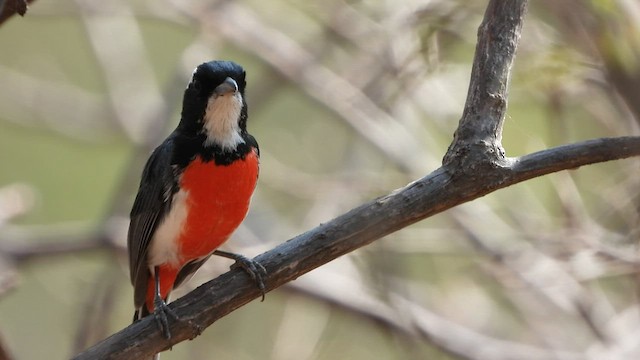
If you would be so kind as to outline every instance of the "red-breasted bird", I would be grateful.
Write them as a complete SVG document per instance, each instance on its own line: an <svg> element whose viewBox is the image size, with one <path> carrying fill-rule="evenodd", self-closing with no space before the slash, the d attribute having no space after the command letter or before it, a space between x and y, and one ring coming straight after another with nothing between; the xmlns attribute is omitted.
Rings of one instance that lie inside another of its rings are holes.
<svg viewBox="0 0 640 360"><path fill-rule="evenodd" d="M230 61L212 61L198 65L184 93L181 119L177 127L152 153L144 168L140 185L131 213L131 221L128 234L128 245L131 281L134 287L135 321L153 312L159 327L166 337L170 338L167 316L178 319L166 304L172 290L189 278L213 254L232 258L256 280L264 296L263 267L242 256L216 250L230 237L246 216L258 177L259 165L259 148L255 139L246 130L248 116L245 98L246 74L242 67Z"/></svg>

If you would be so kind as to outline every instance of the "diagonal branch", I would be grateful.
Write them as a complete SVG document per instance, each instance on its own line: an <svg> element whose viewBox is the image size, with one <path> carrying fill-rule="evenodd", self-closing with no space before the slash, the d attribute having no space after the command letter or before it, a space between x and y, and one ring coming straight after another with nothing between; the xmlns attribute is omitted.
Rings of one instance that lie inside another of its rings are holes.
<svg viewBox="0 0 640 360"><path fill-rule="evenodd" d="M360 206L334 219L292 239L255 258L265 267L268 273L267 288L272 290L340 256L364 246L388 234L431 216L499 189L539 176L562 170L600 162L640 155L640 137L626 137L593 140L546 150L518 158L509 160L510 166L496 169L490 176L483 177L481 181L475 177L451 175L446 169L441 168L399 190ZM204 329L225 315L260 296L260 292L242 270L233 270L201 286L170 305L184 321L171 324L172 339L168 341L161 336L152 317L146 318L115 334L79 355L75 359L91 359L95 358L114 359L138 358L162 350L180 342L197 336L196 328Z"/></svg>
<svg viewBox="0 0 640 360"><path fill-rule="evenodd" d="M294 238L255 258L268 272L267 287L270 291L318 267L409 225L502 188L539 176L566 169L640 155L640 137L598 139L546 150L518 158L504 158L500 144L500 134L506 106L508 79L526 7L525 0L491 0L480 30L468 101L452 146L445 157L444 166L398 190L364 204L332 220ZM77 356L76 359L121 359L142 358L166 349L179 342L196 337L204 329L217 320L261 295L259 291L242 270L237 268L201 286L169 305L183 321L170 323L172 338L167 341L160 333L152 316L131 325Z"/></svg>

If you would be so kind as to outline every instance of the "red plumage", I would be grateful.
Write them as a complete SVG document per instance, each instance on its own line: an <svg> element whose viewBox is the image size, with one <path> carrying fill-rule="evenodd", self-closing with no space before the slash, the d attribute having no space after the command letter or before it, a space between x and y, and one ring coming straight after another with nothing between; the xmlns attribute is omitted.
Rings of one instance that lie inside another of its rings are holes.
<svg viewBox="0 0 640 360"><path fill-rule="evenodd" d="M180 189L188 193L186 208L187 215L177 240L177 264L167 263L157 266L160 274L160 294L162 298L166 298L172 289L178 273L184 265L194 260L206 257L228 240L233 233L244 219L249 208L250 200L257 182L259 167L259 159L257 153L254 149L243 159L239 159L228 165L216 165L213 161L203 162L201 158L196 158L185 169L179 182ZM149 311L154 311L153 301L155 293L154 278L149 277L146 304Z"/></svg>

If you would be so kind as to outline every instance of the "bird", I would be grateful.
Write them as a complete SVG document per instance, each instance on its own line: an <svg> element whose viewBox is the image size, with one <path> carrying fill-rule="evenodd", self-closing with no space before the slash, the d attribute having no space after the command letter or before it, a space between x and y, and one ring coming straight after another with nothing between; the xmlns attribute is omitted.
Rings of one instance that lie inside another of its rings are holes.
<svg viewBox="0 0 640 360"><path fill-rule="evenodd" d="M139 188L131 211L127 242L130 270L130 279L134 289L134 322L154 313L158 327L167 339L171 338L168 318L179 319L167 304L171 292L187 280L214 254L236 260L235 264L245 269L258 284L264 299L265 289L264 280L265 270L260 264L241 255L218 250L231 236L245 218L259 177L259 147L255 138L247 132L248 109L245 97L246 73L242 67L234 62L217 60L203 63L196 67L184 94L180 121L175 129L151 154L143 169Z"/></svg>

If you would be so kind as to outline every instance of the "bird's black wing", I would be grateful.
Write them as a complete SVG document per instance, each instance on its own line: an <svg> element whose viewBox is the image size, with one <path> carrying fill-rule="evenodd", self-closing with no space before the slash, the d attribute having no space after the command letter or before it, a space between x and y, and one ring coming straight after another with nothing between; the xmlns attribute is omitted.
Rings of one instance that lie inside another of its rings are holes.
<svg viewBox="0 0 640 360"><path fill-rule="evenodd" d="M209 259L211 255L210 255L203 258L194 260L189 262L182 267L178 273L174 282L173 287L174 289L181 285L184 282L190 279L193 274Z"/></svg>
<svg viewBox="0 0 640 360"><path fill-rule="evenodd" d="M171 163L174 144L172 137L168 137L151 155L144 168L140 185L130 216L131 220L128 235L128 243L130 274L130 278L134 288L134 303L137 308L141 307L145 300L147 285L150 274L147 267L147 254L150 243L156 229L170 208L173 195L177 186Z"/></svg>

